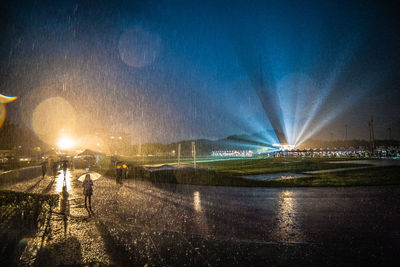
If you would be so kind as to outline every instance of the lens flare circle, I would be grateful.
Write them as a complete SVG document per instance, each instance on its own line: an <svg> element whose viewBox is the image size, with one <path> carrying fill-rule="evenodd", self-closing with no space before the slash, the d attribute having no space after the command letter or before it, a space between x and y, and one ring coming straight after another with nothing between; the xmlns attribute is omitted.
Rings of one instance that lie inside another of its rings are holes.
<svg viewBox="0 0 400 267"><path fill-rule="evenodd" d="M54 143L55 139L60 137L59 136L60 131L66 133L74 130L76 121L76 114L75 110L72 106L68 101L61 97L51 97L41 102L35 109L33 113L32 118L31 124L34 131L41 140L45 142L50 144Z"/></svg>
<svg viewBox="0 0 400 267"><path fill-rule="evenodd" d="M141 68L151 65L155 61L159 54L161 49L161 40L159 36L155 34L149 32L139 27L136 27L131 29L127 30L121 35L118 46L121 59L126 64L132 67Z"/></svg>

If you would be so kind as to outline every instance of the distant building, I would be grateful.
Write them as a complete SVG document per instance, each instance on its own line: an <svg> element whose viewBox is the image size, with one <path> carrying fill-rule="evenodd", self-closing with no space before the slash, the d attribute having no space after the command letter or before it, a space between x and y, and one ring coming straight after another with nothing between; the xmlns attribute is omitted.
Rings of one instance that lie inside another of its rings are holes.
<svg viewBox="0 0 400 267"><path fill-rule="evenodd" d="M47 159L58 160L61 155L62 154L53 149L51 149L41 154L42 159Z"/></svg>
<svg viewBox="0 0 400 267"><path fill-rule="evenodd" d="M217 151L213 151L211 152L211 156L220 157L253 157L254 153L253 151L249 150L229 150L223 151L225 150L221 150Z"/></svg>
<svg viewBox="0 0 400 267"><path fill-rule="evenodd" d="M88 149L86 149L86 150L76 156L83 158L90 159L96 163L102 158L104 158L106 155L103 153L95 151Z"/></svg>

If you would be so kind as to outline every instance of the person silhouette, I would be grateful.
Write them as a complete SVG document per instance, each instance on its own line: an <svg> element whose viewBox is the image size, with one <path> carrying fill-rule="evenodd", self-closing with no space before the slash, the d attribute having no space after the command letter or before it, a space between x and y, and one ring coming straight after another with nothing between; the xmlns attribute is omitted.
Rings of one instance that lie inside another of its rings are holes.
<svg viewBox="0 0 400 267"><path fill-rule="evenodd" d="M92 212L91 203L91 197L93 193L93 181L90 176L90 174L86 174L85 178L83 182L83 186L84 190L83 192L85 197L85 207L87 210L87 200L89 203L89 208L90 212Z"/></svg>
<svg viewBox="0 0 400 267"><path fill-rule="evenodd" d="M42 162L41 166L42 172L42 178L44 178L47 171L47 162Z"/></svg>

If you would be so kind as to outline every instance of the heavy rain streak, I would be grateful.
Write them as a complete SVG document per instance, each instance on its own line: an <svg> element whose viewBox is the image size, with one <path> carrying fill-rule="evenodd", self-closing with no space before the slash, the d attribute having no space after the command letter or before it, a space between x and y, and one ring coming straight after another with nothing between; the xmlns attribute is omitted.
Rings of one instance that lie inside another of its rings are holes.
<svg viewBox="0 0 400 267"><path fill-rule="evenodd" d="M0 264L10 266L282 266L387 265L398 258L399 239L400 105L400 51L400 35L398 5L395 1L295 1L284 0L226 1L172 1L81 0L39 1L16 0L0 3Z"/></svg>
<svg viewBox="0 0 400 267"><path fill-rule="evenodd" d="M167 143L187 139L200 138L217 139L232 135L261 133L262 141L266 145L281 143L298 146L314 136L329 138L330 133L341 136L343 115L347 117L355 136L366 139L366 134L361 129L361 120L346 115L357 111L364 121L377 112L371 111L370 95L393 78L393 58L384 63L381 52L385 46L368 41L378 29L370 19L377 15L367 9L345 10L343 20L328 20L323 14L334 17L339 7L332 4L287 7L283 4L273 3L258 6L244 5L243 10L233 3L230 11L219 15L221 4L199 6L195 4L170 5L166 4L122 3L108 6L104 1L96 10L85 4L67 2L56 5L26 4L27 8L8 7L11 16L23 17L12 20L8 26L2 52L5 64L2 89L11 95L20 95L20 101L13 105L20 105L8 116L34 130L41 139L53 146L62 133L78 140L100 129L108 128L130 134L132 143L155 142ZM373 106L387 117L382 128L395 127L391 110ZM378 95L379 101L393 102L386 94ZM276 17L276 11L285 9L288 16ZM372 45L376 52L368 53ZM211 18L204 22L203 16Z"/></svg>

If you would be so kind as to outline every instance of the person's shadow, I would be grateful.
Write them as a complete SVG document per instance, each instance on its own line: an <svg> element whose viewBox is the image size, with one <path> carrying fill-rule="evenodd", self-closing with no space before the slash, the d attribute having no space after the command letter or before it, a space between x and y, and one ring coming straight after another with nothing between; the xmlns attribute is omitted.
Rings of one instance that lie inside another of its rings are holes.
<svg viewBox="0 0 400 267"><path fill-rule="evenodd" d="M86 207L84 208L87 210L89 218L90 217L94 215L94 213L90 208Z"/></svg>
<svg viewBox="0 0 400 267"><path fill-rule="evenodd" d="M36 256L33 266L41 266L39 267L48 266L83 266L82 257L82 247L80 241L75 237L71 236L54 244L50 247L51 246L45 246L41 247Z"/></svg>

